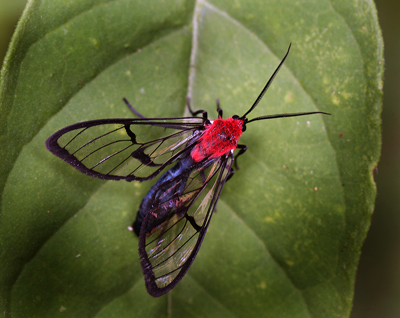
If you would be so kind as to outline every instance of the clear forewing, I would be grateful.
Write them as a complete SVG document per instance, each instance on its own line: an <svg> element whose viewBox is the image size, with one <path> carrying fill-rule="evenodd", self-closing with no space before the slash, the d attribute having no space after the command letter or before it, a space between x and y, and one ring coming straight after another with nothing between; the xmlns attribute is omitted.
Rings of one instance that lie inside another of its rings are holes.
<svg viewBox="0 0 400 318"><path fill-rule="evenodd" d="M128 181L137 180L142 181L152 179L169 164L179 159L179 157L187 147L191 147L200 134L204 126L205 119L196 117L191 118L159 119L107 119L90 121L79 123L63 128L47 139L46 146L51 152L67 162L78 170L91 176L109 180L115 180L124 179Z"/></svg>
<svg viewBox="0 0 400 318"><path fill-rule="evenodd" d="M199 167L194 167L186 181L185 190L178 195L172 195L166 198L152 210L148 212L141 228L139 240L139 251L147 289L152 296L160 296L172 289L184 275L192 263L200 247L222 189L232 170L233 156L231 153L209 162ZM162 186L166 188L175 186L175 182L183 182L178 176ZM153 228L148 226L154 222L158 224ZM168 211L165 215L166 206Z"/></svg>

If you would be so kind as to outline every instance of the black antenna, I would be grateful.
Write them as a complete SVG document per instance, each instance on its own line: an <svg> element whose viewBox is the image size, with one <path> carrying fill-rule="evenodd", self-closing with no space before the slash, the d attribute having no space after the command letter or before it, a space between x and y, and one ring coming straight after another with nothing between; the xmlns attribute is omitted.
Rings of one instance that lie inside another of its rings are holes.
<svg viewBox="0 0 400 318"><path fill-rule="evenodd" d="M290 44L286 54L270 78L261 92L251 107L241 118L243 118L244 119L258 104L262 98L274 79L279 70L283 64L289 53L291 46L291 42Z"/></svg>
<svg viewBox="0 0 400 318"><path fill-rule="evenodd" d="M267 115L254 118L250 120L247 120L246 116L256 107L262 98L274 79L279 70L283 64L288 55L290 51L291 46L291 42L288 49L284 57L272 75L259 95L251 107L241 118L242 119L243 119L246 124L250 122L267 119L281 118L286 117L292 117L308 115L315 114L321 114L332 115L329 113L319 111L315 112L311 112L291 113L283 114Z"/></svg>
<svg viewBox="0 0 400 318"><path fill-rule="evenodd" d="M306 115L317 114L321 114L332 115L329 113L319 111L315 112L308 112L296 113L278 114L272 115L268 115L257 117L247 121L246 124L250 122L257 121L257 120L270 119L288 117L293 117Z"/></svg>

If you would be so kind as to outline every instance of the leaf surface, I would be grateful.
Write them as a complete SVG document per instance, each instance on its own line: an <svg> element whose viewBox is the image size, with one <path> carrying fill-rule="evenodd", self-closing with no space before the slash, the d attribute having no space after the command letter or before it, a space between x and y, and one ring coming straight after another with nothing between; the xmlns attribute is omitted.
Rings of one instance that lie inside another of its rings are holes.
<svg viewBox="0 0 400 318"><path fill-rule="evenodd" d="M222 317L348 317L351 307L355 273L361 247L370 223L376 191L372 176L380 152L380 115L383 61L381 36L373 3L353 1L244 1L66 1L30 1L20 21L6 57L1 74L1 146L0 306L5 314L15 317ZM137 110L147 117L177 117L185 114L185 100L188 95L194 108L207 110L211 118L216 117L215 100L219 98L225 117L246 112L286 52L290 42L293 46L290 55L262 101L249 117L271 114L310 111L331 112L331 116L312 116L254 122L249 124L240 141L250 147L239 160L240 171L226 184L201 249L187 275L171 293L156 299L146 294L137 251L137 238L126 228L132 224L139 205L152 183L105 182L83 175L49 153L44 146L45 139L60 128L80 121L103 118L128 118L133 116L121 100L125 96Z"/></svg>

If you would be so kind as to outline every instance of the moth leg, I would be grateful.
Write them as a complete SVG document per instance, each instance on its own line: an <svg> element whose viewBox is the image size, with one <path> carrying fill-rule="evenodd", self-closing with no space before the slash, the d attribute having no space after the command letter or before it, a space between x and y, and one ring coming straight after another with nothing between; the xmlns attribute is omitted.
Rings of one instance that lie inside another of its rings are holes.
<svg viewBox="0 0 400 318"><path fill-rule="evenodd" d="M247 150L248 146L247 145L243 145L239 144L237 145L237 149L239 149L239 152L236 154L234 163L235 167L235 169L239 170L240 168L238 166L237 162L237 158L241 155Z"/></svg>
<svg viewBox="0 0 400 318"><path fill-rule="evenodd" d="M126 98L123 98L123 100L130 110L139 117L144 119L148 119L146 117L141 114L135 109L134 109L132 105L130 105L130 104Z"/></svg>
<svg viewBox="0 0 400 318"><path fill-rule="evenodd" d="M231 179L235 172L235 171L231 166L231 169L228 176L226 181L230 180Z"/></svg>
<svg viewBox="0 0 400 318"><path fill-rule="evenodd" d="M217 107L218 117L221 118L223 117L223 111L220 107L220 104L219 99L216 99L216 103Z"/></svg>
<svg viewBox="0 0 400 318"><path fill-rule="evenodd" d="M192 116L197 116L198 114L202 114L202 116L206 121L208 118L208 116L207 111L201 110L193 111L190 104L190 97L187 97L186 101L186 105L189 111Z"/></svg>

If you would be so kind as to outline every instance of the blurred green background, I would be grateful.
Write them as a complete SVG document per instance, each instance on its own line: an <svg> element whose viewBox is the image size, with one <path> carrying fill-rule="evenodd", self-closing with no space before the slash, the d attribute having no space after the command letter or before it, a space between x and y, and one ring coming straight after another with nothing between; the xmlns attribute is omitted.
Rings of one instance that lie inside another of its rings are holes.
<svg viewBox="0 0 400 318"><path fill-rule="evenodd" d="M395 318L400 317L400 215L400 146L398 139L400 132L400 81L400 1L386 0L376 0L379 19L383 34L385 46L385 70L382 124L383 141L381 158L375 178L378 190L376 205L371 227L362 251L361 259L356 280L354 303L351 318ZM3 61L8 45L20 15L27 0L0 0L0 61Z"/></svg>

